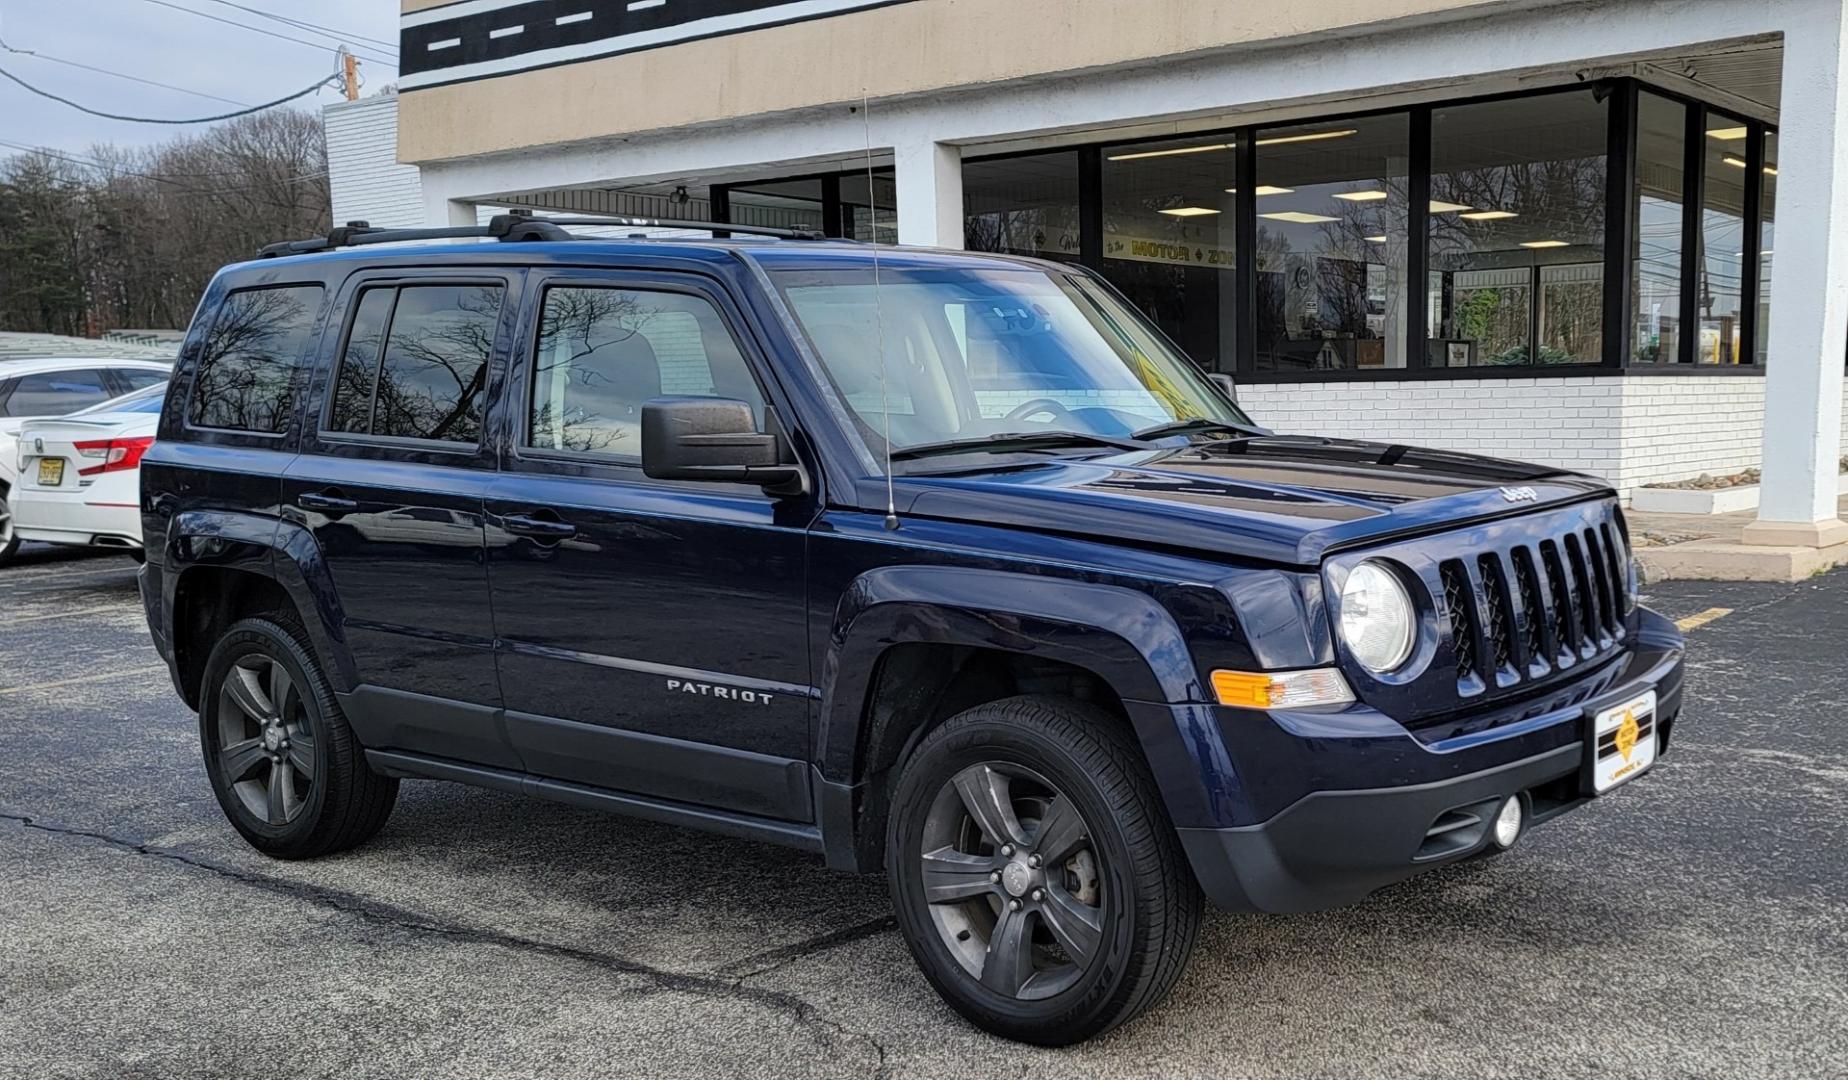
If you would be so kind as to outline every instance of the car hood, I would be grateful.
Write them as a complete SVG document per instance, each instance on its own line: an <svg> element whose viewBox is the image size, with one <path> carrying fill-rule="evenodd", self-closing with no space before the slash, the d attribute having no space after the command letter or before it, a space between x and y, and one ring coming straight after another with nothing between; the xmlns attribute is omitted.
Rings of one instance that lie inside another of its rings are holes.
<svg viewBox="0 0 1848 1080"><path fill-rule="evenodd" d="M1466 454L1369 442L1271 436L1198 446L1080 459L1035 460L1020 456L944 460L940 469L898 477L893 494L902 513L1215 553L1278 564L1313 566L1331 549L1454 527L1613 493L1603 481L1557 469ZM866 487L862 504L883 509L885 493L882 482Z"/></svg>

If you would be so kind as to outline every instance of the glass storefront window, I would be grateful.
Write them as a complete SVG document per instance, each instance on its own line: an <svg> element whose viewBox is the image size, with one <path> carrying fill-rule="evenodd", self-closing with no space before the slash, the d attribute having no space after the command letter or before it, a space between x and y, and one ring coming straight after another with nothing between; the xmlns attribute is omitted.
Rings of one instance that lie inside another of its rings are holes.
<svg viewBox="0 0 1848 1080"><path fill-rule="evenodd" d="M1412 288L1408 281L1409 117L1398 114L1259 130L1256 136L1256 363L1258 371L1308 371L1407 367L1405 313Z"/></svg>
<svg viewBox="0 0 1848 1080"><path fill-rule="evenodd" d="M1778 138L1776 132L1765 132L1763 139L1763 170L1761 180L1759 272L1758 279L1758 312L1755 326L1754 363L1765 364L1768 352L1773 259L1778 147Z"/></svg>
<svg viewBox="0 0 1848 1080"><path fill-rule="evenodd" d="M1428 361L1431 367L1594 364L1602 360L1602 292L1607 161L1607 109L1600 97L1587 90L1438 108L1432 114L1432 168L1428 225L1431 284Z"/></svg>
<svg viewBox="0 0 1848 1080"><path fill-rule="evenodd" d="M1638 98L1636 225L1630 284L1633 325L1629 342L1632 364L1676 363L1679 357L1684 208L1686 196L1685 167L1687 108L1678 102L1643 91Z"/></svg>
<svg viewBox="0 0 1848 1080"><path fill-rule="evenodd" d="M1744 122L1713 111L1706 113L1701 227L1702 243L1696 278L1699 336L1696 340L1695 362L1706 364L1736 364L1742 362L1740 348L1743 269L1746 256L1744 217L1745 191L1749 181L1747 153L1748 129Z"/></svg>
<svg viewBox="0 0 1848 1080"><path fill-rule="evenodd" d="M1073 262L1080 258L1079 167L1076 151L1007 158L970 161L964 164L965 246L971 250L998 252Z"/></svg>
<svg viewBox="0 0 1848 1080"><path fill-rule="evenodd" d="M842 236L858 241L897 244L895 174L891 168L874 170L870 178L866 172L845 173L839 180L839 190Z"/></svg>
<svg viewBox="0 0 1848 1080"><path fill-rule="evenodd" d="M822 181L818 178L757 183L734 186L729 189L729 221L736 224L778 228L796 228L823 229L825 219Z"/></svg>
<svg viewBox="0 0 1848 1080"><path fill-rule="evenodd" d="M1198 362L1212 369L1232 371L1236 328L1236 218L1237 144L1230 135L1199 136L1105 147L1102 154L1103 274Z"/></svg>

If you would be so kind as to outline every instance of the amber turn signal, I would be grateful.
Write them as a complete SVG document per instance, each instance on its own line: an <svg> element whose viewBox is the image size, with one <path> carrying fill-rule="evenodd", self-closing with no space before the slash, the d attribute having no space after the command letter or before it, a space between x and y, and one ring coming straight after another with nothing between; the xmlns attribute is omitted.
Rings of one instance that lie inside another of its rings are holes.
<svg viewBox="0 0 1848 1080"><path fill-rule="evenodd" d="M1338 670L1327 668L1275 673L1255 673L1220 670L1213 671L1211 679L1216 698L1223 705L1242 708L1273 709L1346 704L1355 701L1353 693Z"/></svg>

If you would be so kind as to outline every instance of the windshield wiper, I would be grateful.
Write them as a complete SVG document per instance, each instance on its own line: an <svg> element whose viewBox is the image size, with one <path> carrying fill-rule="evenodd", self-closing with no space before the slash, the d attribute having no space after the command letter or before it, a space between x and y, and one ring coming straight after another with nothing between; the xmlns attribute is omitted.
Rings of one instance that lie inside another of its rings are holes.
<svg viewBox="0 0 1848 1080"><path fill-rule="evenodd" d="M1255 426L1214 420L1204 418L1187 418L1159 424L1133 432L1132 437L1138 440L1147 440L1185 434L1204 433L1232 433L1259 436L1270 435L1269 431Z"/></svg>
<svg viewBox="0 0 1848 1080"><path fill-rule="evenodd" d="M891 460L904 460L961 453L1000 452L1019 450L1054 449L1071 446L1101 446L1142 452L1151 448L1129 439L1074 431L1051 431L1047 432L1015 432L965 439L925 443L893 450Z"/></svg>

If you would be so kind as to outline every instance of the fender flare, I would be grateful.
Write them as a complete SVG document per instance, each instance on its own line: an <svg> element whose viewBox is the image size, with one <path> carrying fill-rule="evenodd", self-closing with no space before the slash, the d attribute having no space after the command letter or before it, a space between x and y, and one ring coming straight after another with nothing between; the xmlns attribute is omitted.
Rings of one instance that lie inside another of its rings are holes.
<svg viewBox="0 0 1848 1080"><path fill-rule="evenodd" d="M816 757L825 781L849 786L864 778L856 774L871 733L863 722L866 702L881 656L896 645L918 643L969 645L1043 657L1079 666L1100 676L1124 701L1199 702L1206 696L1185 637L1169 612L1151 596L1125 587L1005 571L961 567L893 566L868 571L851 584L838 603L822 668L822 711L817 730Z"/></svg>
<svg viewBox="0 0 1848 1080"><path fill-rule="evenodd" d="M330 571L312 533L302 524L273 516L229 511L203 510L178 513L169 526L163 552L164 576L163 599L172 629L180 585L190 571L209 568L245 572L274 581L289 597L314 650L335 690L347 694L357 683L356 669L344 635L344 619Z"/></svg>

